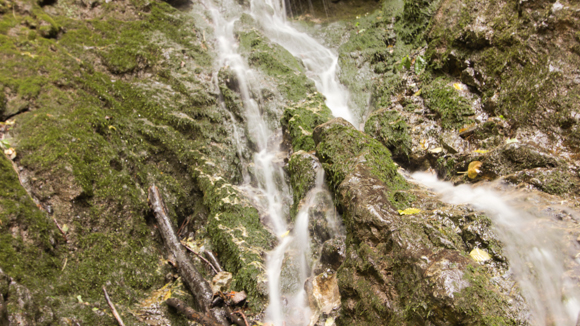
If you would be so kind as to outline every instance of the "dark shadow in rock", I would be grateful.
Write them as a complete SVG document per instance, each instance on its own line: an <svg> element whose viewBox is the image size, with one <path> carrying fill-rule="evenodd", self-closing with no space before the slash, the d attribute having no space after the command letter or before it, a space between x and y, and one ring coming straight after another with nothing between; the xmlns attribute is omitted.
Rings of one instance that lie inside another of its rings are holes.
<svg viewBox="0 0 580 326"><path fill-rule="evenodd" d="M39 0L38 3L41 7L55 5L57 2L57 0Z"/></svg>
<svg viewBox="0 0 580 326"><path fill-rule="evenodd" d="M165 0L166 4L167 3L173 7L180 10L186 10L190 9L193 4L194 3L190 0Z"/></svg>

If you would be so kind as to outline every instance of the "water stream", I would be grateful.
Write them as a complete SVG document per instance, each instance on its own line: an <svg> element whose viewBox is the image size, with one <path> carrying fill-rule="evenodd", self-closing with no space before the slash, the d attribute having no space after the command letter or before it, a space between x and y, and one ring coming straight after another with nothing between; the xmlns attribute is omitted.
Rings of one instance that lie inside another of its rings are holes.
<svg viewBox="0 0 580 326"><path fill-rule="evenodd" d="M235 73L247 120L246 136L255 143L256 150L253 156L253 173L258 186L250 185L249 177L244 174L244 188L260 203L268 218L268 226L278 238L278 246L268 254L267 265L269 300L265 321L277 326L307 325L311 315L303 285L312 272L309 231L310 212L320 199L319 194L329 191L325 188L323 168L318 167L316 185L303 201L293 227L288 225L289 213L284 199L290 197L281 162L277 158L280 151L280 131L276 124L264 117L259 103L252 98L251 93L260 89L261 75L249 67L246 61L237 51L237 41L234 35L234 24L245 10L234 0L223 0L219 5L206 4L212 17L219 48L219 67L228 67ZM562 232L544 223L542 212L516 207L514 203L523 203L512 197L507 203L506 196L486 187L473 188L466 185L455 187L427 174L413 174L413 179L440 194L443 200L452 204L468 204L487 213L494 223L499 237L505 245L504 249L512 270L532 311L532 323L538 325L574 325L580 311L580 294L572 285L571 277L566 276L565 260L569 258L562 246ZM338 67L338 56L306 34L299 32L286 21L284 2L275 0L251 0L249 12L269 39L279 44L304 63L308 76L315 81L316 88L326 97L326 103L335 117L342 117L357 126L354 116L348 106L348 90L338 82L336 74ZM289 278L284 273L284 268L292 270L293 276ZM239 146L239 131L234 129L236 140ZM279 115L284 107L278 107ZM335 219L328 224L339 223Z"/></svg>
<svg viewBox="0 0 580 326"><path fill-rule="evenodd" d="M310 260L309 211L320 199L319 193L328 191L325 186L323 169L319 166L317 171L316 186L307 195L297 216L294 227L291 234L287 224L289 213L285 200L289 195L288 186L283 175L282 164L277 158L280 151L280 128L263 116L260 104L250 96L260 89L261 77L259 73L251 69L246 61L237 51L238 44L234 34L234 25L243 12L242 6L232 0L223 0L220 4L206 3L214 25L219 54L219 67L228 67L235 74L246 120L246 136L254 142L257 149L253 156L253 173L258 185L251 186L248 175L244 176L245 183L240 187L253 197L253 202L261 202L261 206L268 217L268 225L277 237L279 242L276 248L268 254L266 270L268 278L269 305L266 311L266 321L278 326L305 325L309 324L311 315L303 285L306 280L312 273L312 264ZM250 4L250 12L254 19L261 24L262 32L273 41L278 43L304 62L308 76L315 81L316 88L327 98L326 103L334 115L355 123L348 107L348 92L338 81L336 74L338 63L337 55L321 45L308 35L299 32L286 22L284 9L280 2L267 0L252 0ZM292 277L284 277L284 268L292 270ZM234 128L236 143L240 144L238 130ZM339 221L331 220L328 225L337 225ZM284 107L278 107L280 115Z"/></svg>
<svg viewBox="0 0 580 326"><path fill-rule="evenodd" d="M486 213L494 223L495 230L503 243L505 252L523 294L532 312L532 325L575 325L580 311L580 293L567 272L566 263L573 259L568 247L562 227L557 225L550 218L548 214L558 208L558 203L550 202L533 193L517 191L510 189L495 189L489 186L472 187L468 185L454 186L450 183L437 180L436 176L425 173L414 173L411 178L442 196L442 200L451 204L471 206Z"/></svg>

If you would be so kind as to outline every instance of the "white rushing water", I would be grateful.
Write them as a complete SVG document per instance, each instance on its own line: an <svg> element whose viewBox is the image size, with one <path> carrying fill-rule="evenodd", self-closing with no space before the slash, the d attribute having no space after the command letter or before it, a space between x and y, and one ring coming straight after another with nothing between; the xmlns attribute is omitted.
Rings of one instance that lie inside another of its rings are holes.
<svg viewBox="0 0 580 326"><path fill-rule="evenodd" d="M250 68L245 59L237 52L238 44L234 34L234 25L244 11L235 0L223 0L218 4L206 2L205 5L211 14L219 52L219 67L229 67L235 74L244 108L246 121L246 136L255 143L257 150L253 157L253 172L258 183L257 187L250 186L248 176L244 176L245 183L242 187L255 198L254 202L261 202L267 216L269 226L280 242L268 255L266 268L268 277L269 305L266 311L266 321L276 326L308 325L311 314L303 285L307 278L311 275L310 248L310 240L308 230L310 208L316 205L319 193L328 191L324 185L324 170L318 165L316 185L308 194L298 214L291 234L287 231L289 227L287 223L289 213L284 204L284 198L288 196L288 186L284 180L282 166L276 158L280 151L279 130L271 130L259 104L251 96L252 92L260 89L260 74ZM348 106L348 92L338 81L336 74L338 59L336 55L307 35L297 31L286 22L284 7L278 2L252 0L250 14L261 24L263 33L272 40L278 43L304 62L309 77L314 80L318 91L326 97L326 103L335 116L344 118L356 125ZM294 275L285 280L283 270L285 265L290 265ZM239 151L240 139L239 132L234 126L234 135ZM328 221L331 228L337 230L338 220ZM282 284L291 283L292 290L283 291ZM214 76L216 85L218 76ZM280 114L284 107L279 107Z"/></svg>
<svg viewBox="0 0 580 326"><path fill-rule="evenodd" d="M286 9L283 1L275 0L251 0L251 14L260 25L262 30L269 39L279 44L304 63L309 77L314 80L316 87L326 98L326 103L335 117L340 117L350 122L355 126L359 125L348 106L349 92L338 80L337 76L338 64L338 56L329 49L323 46L310 36L297 30L286 21Z"/></svg>
<svg viewBox="0 0 580 326"><path fill-rule="evenodd" d="M563 325L570 326L575 325L580 311L580 294L577 288L565 274L566 249L562 242L564 235L562 231L550 225L547 217L537 207L540 201L536 200L529 204L529 196L525 196L527 203L514 195L497 191L485 186L473 187L466 185L454 186L450 183L437 180L435 175L424 173L415 173L411 177L419 183L429 188L442 196L442 200L451 204L467 204L485 212L494 223L496 232L503 243L505 252L525 298L532 311L532 325Z"/></svg>

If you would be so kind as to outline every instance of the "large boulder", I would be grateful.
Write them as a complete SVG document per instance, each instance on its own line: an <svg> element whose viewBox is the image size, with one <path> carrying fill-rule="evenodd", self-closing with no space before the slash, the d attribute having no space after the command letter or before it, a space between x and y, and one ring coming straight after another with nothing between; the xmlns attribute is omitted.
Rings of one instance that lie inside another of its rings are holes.
<svg viewBox="0 0 580 326"><path fill-rule="evenodd" d="M492 265L505 272L506 265L497 241L490 239L484 240L487 226L484 219L457 217L443 217L437 209L442 205L421 195L398 174L387 149L375 140L364 134L342 119L334 119L316 128L314 132L318 155L328 175L331 186L335 191L337 204L341 210L347 234L346 259L338 271L338 281L342 299L342 316L336 321L342 325L415 325L420 324L453 325L459 324L474 325L522 325L527 324L520 312L524 309L519 298L490 280ZM492 262L484 266L468 256L477 241L480 245L487 241L487 249L494 257ZM418 214L404 215L394 207L403 207L411 204L421 208Z"/></svg>

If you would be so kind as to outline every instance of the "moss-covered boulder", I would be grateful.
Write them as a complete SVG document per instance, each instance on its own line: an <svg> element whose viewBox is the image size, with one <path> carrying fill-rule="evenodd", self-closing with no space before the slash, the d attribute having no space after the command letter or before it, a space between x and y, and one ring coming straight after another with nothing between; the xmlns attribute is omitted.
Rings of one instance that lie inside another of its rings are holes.
<svg viewBox="0 0 580 326"><path fill-rule="evenodd" d="M393 200L410 187L397 172L386 149L378 142L358 131L344 120L335 119L317 127L314 132L318 155L329 177L329 182L334 189L347 232L346 260L337 272L343 304L343 310L338 325L367 325L386 324L411 325L432 323L442 325L466 324L471 325L520 325L526 323L510 296L490 281L490 274L474 260L470 258L464 241L473 242L458 235L453 224L441 224L429 211L408 215L397 212L394 204L403 204ZM456 220L458 224L472 222Z"/></svg>
<svg viewBox="0 0 580 326"><path fill-rule="evenodd" d="M383 109L373 113L369 118L365 124L365 132L381 142L386 147L391 151L394 159L399 160L408 161L411 150L411 140L409 132L409 127L405 120L396 110Z"/></svg>
<svg viewBox="0 0 580 326"><path fill-rule="evenodd" d="M286 107L281 122L283 129L285 141L291 143L292 151L312 151L316 147L312 138L312 132L315 127L327 121L332 118L332 113L326 105L324 96L317 92L309 94L306 99L298 102Z"/></svg>

